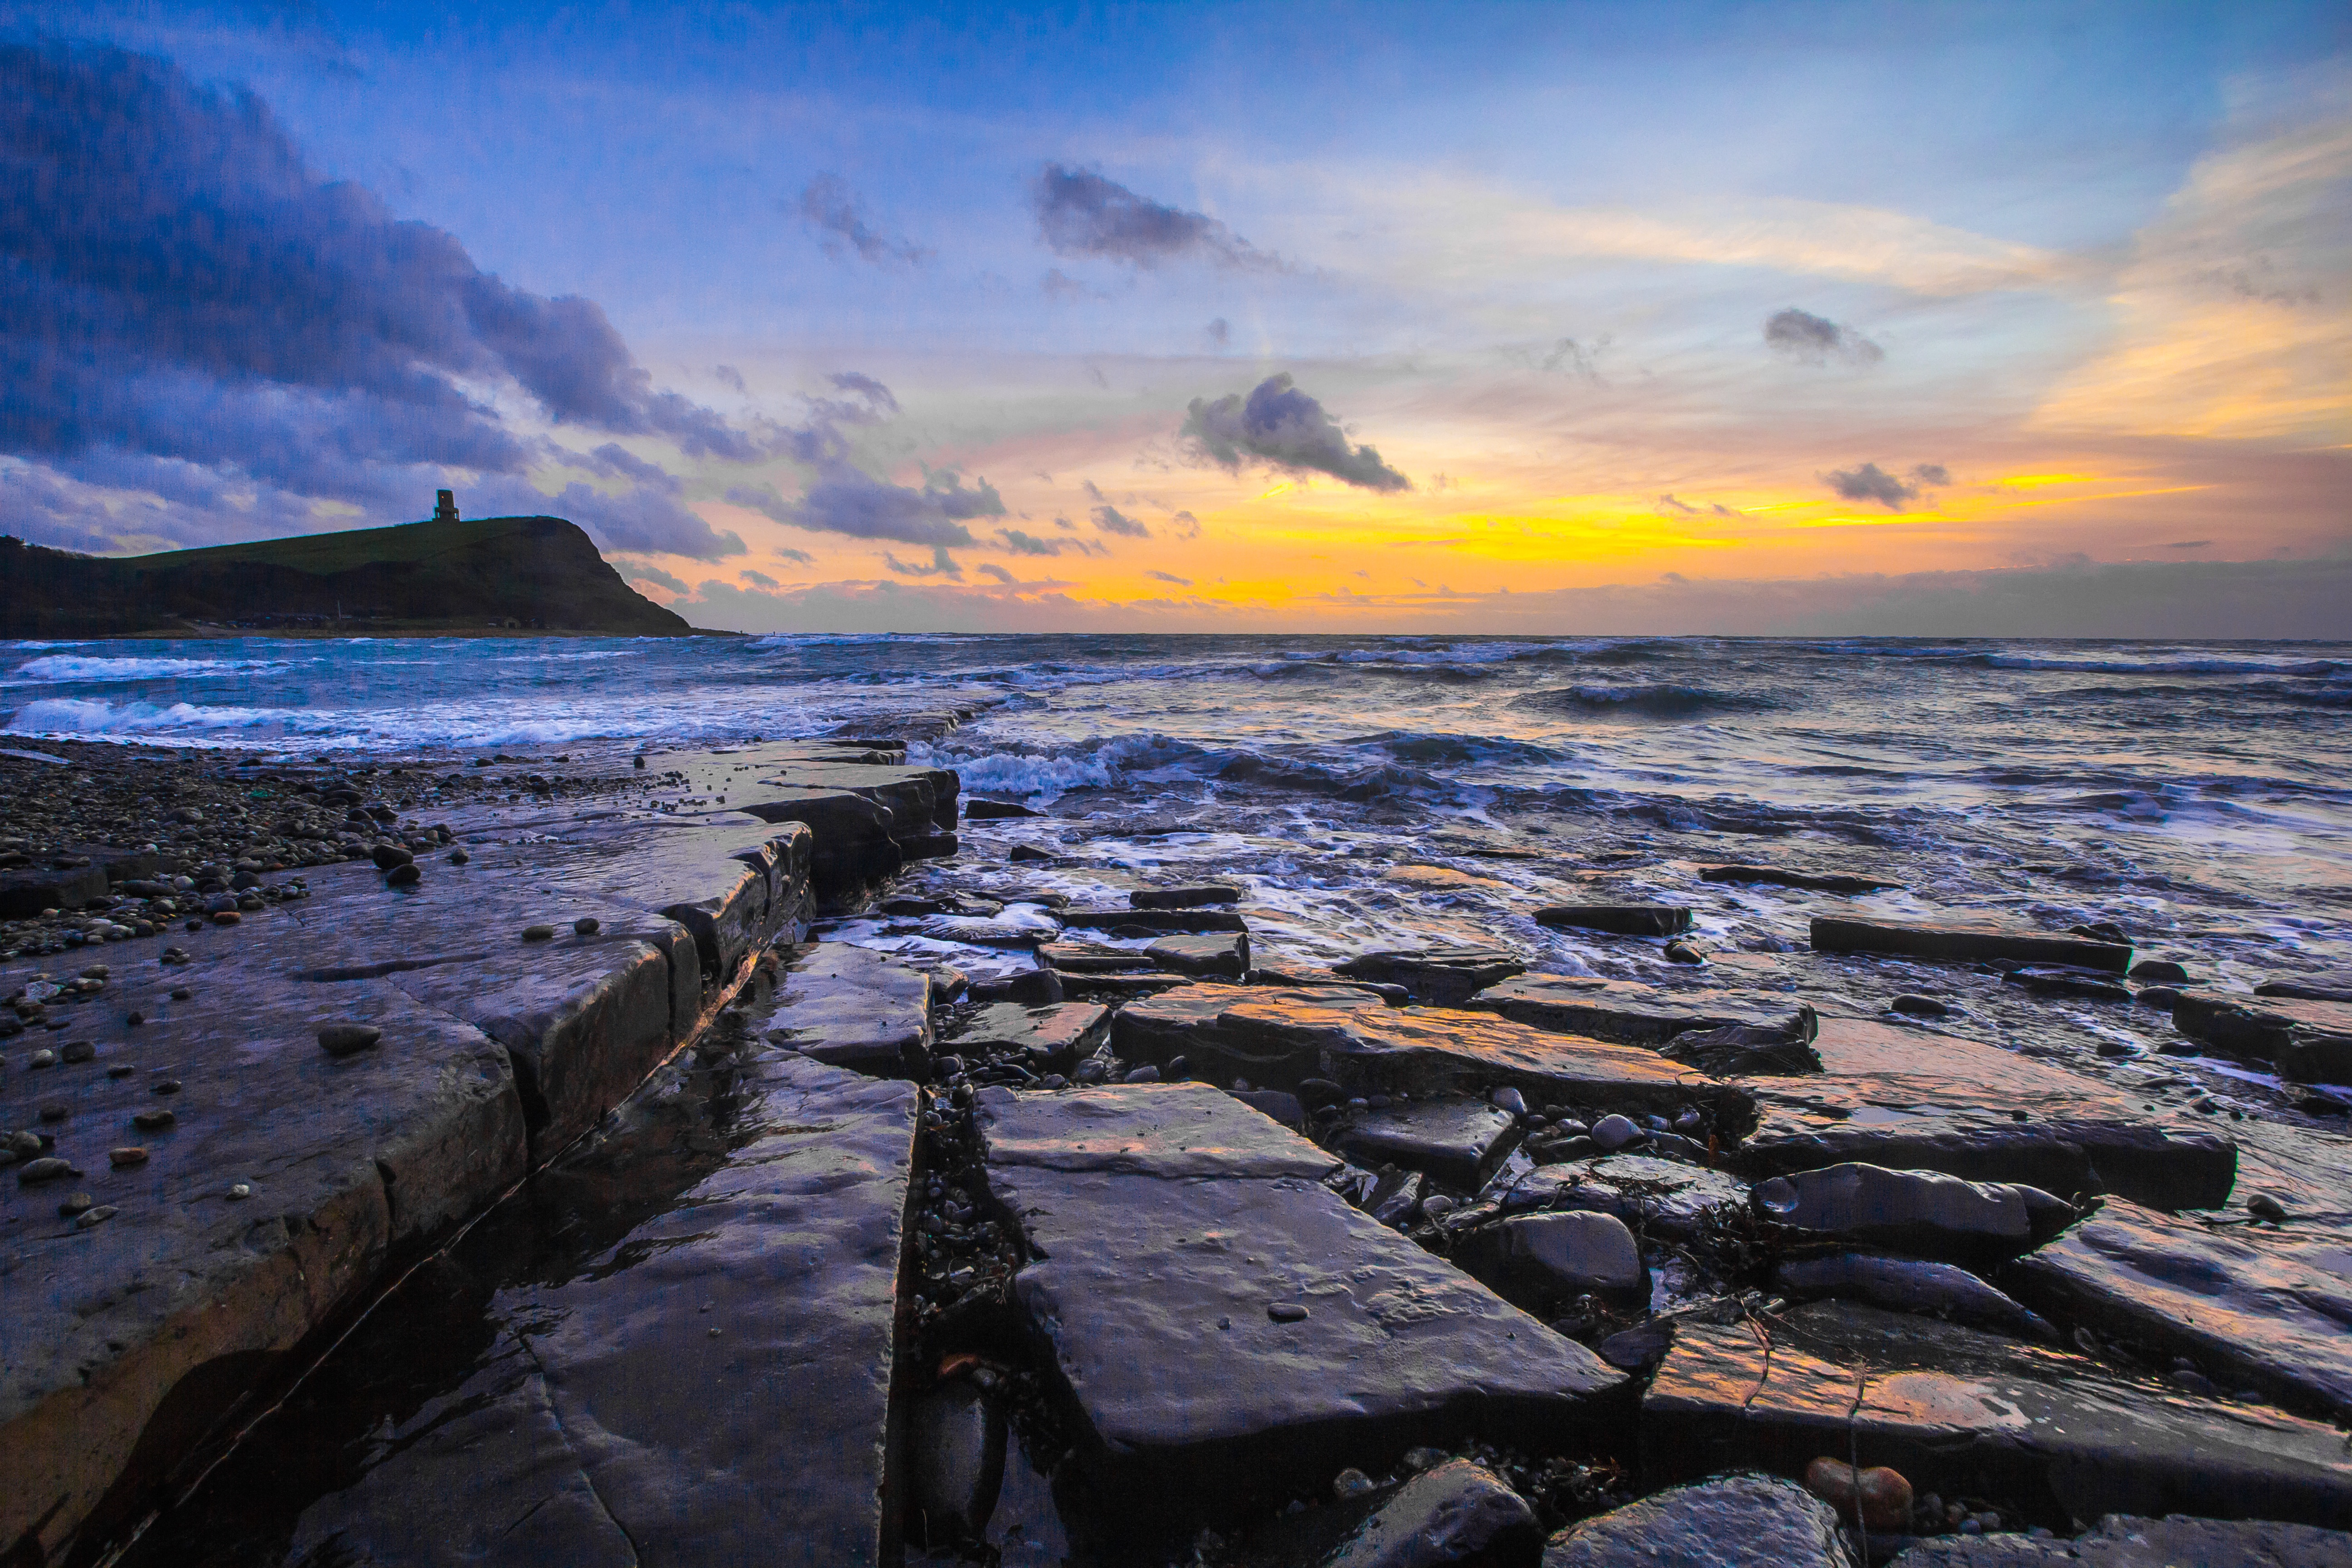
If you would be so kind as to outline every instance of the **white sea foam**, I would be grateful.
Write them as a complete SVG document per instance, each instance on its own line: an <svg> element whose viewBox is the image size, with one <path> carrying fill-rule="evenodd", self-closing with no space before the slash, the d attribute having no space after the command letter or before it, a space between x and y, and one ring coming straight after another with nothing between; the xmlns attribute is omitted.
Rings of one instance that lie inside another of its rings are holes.
<svg viewBox="0 0 2352 1568"><path fill-rule="evenodd" d="M58 654L35 658L9 672L7 682L106 682L163 679L190 679L279 670L288 668L289 661L279 659L223 659L89 656Z"/></svg>

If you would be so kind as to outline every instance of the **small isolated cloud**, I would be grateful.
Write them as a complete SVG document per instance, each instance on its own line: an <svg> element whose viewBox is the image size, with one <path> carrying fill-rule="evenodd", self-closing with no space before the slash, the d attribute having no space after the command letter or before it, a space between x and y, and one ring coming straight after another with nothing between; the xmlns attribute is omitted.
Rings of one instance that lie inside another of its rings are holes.
<svg viewBox="0 0 2352 1568"><path fill-rule="evenodd" d="M1011 573L1002 566L992 563L982 563L974 567L977 574L1008 586L1017 585L1019 580Z"/></svg>
<svg viewBox="0 0 2352 1568"><path fill-rule="evenodd" d="M1016 529L999 529L994 536L1003 547L1015 554L1038 557L1057 556L1066 552L1080 554L1108 554L1108 547L1084 538L1040 538Z"/></svg>
<svg viewBox="0 0 2352 1568"><path fill-rule="evenodd" d="M2190 551L2209 548L2213 542L2208 540L2174 542L2168 544L2165 548L2177 551Z"/></svg>
<svg viewBox="0 0 2352 1568"><path fill-rule="evenodd" d="M1612 342L1612 336L1604 333L1587 342L1572 337L1560 337L1543 349L1515 348L1505 351L1506 357L1540 371L1563 375L1598 385L1602 381L1598 370L1598 360Z"/></svg>
<svg viewBox="0 0 2352 1568"><path fill-rule="evenodd" d="M1826 363L1832 357L1855 364L1875 363L1885 358L1884 349L1851 328L1791 306L1774 314L1764 322L1763 338L1769 350L1803 362L1817 364Z"/></svg>
<svg viewBox="0 0 2352 1568"><path fill-rule="evenodd" d="M1840 498L1854 501L1875 501L1891 510L1901 511L1906 503L1919 497L1924 483L1948 483L1948 479L1940 466L1922 464L1912 470L1912 479L1908 480L1880 468L1874 462L1866 462L1853 468L1832 471L1821 477Z"/></svg>
<svg viewBox="0 0 2352 1568"><path fill-rule="evenodd" d="M885 563L891 572L903 575L917 577L940 576L960 580L962 575L962 568L949 553L945 546L935 548L931 563L925 564L912 564L899 561L893 553L885 552Z"/></svg>
<svg viewBox="0 0 2352 1568"><path fill-rule="evenodd" d="M1203 330L1203 334L1208 342L1214 347L1223 348L1228 345L1231 336L1230 323L1223 318L1220 317L1211 321Z"/></svg>
<svg viewBox="0 0 2352 1568"><path fill-rule="evenodd" d="M615 558L612 563L625 581L651 584L682 595L689 591L688 584L677 576L653 564Z"/></svg>
<svg viewBox="0 0 2352 1568"><path fill-rule="evenodd" d="M1280 268L1280 258L1255 248L1219 220L1150 200L1093 172L1049 163L1032 186L1032 205L1043 239L1057 256L1101 258L1148 269L1170 261L1200 260L1224 267L1260 269Z"/></svg>
<svg viewBox="0 0 2352 1568"><path fill-rule="evenodd" d="M1192 580L1154 569L1147 569L1143 574L1149 578L1176 585L1190 588L1194 585Z"/></svg>
<svg viewBox="0 0 2352 1568"><path fill-rule="evenodd" d="M774 556L803 566L813 564L814 558L809 552L796 549L787 548L781 548L771 551Z"/></svg>
<svg viewBox="0 0 2352 1568"><path fill-rule="evenodd" d="M1170 532L1175 537L1187 540L1199 537L1201 526L1196 517L1188 510L1174 512L1169 522Z"/></svg>
<svg viewBox="0 0 2352 1568"><path fill-rule="evenodd" d="M740 395L748 395L747 384L737 367L722 363L712 367L712 377Z"/></svg>
<svg viewBox="0 0 2352 1568"><path fill-rule="evenodd" d="M774 590L781 586L780 581L758 571L747 568L740 571L738 574L739 581L754 587L765 590Z"/></svg>
<svg viewBox="0 0 2352 1568"><path fill-rule="evenodd" d="M1412 489L1408 478L1385 464L1370 445L1350 447L1345 433L1314 397L1296 388L1292 377L1286 372L1267 378L1245 396L1234 393L1213 402L1195 398L1179 434L1208 460L1236 473L1251 458L1290 472L1323 472L1351 485L1381 491L1399 491Z"/></svg>
<svg viewBox="0 0 2352 1568"><path fill-rule="evenodd" d="M1670 492L1657 497L1657 502L1662 513L1679 515L1696 515L1701 509L1681 500Z"/></svg>
<svg viewBox="0 0 2352 1568"><path fill-rule="evenodd" d="M829 255L841 258L853 251L863 260L878 266L898 263L917 266L934 253L905 238L890 237L874 227L862 210L856 194L840 176L825 172L813 178L799 197L798 211L816 233L818 245Z"/></svg>
<svg viewBox="0 0 2352 1568"><path fill-rule="evenodd" d="M1115 507L1106 502L1092 509L1090 515L1095 527L1102 532L1134 538L1150 538L1150 531L1144 523L1121 512Z"/></svg>
<svg viewBox="0 0 2352 1568"><path fill-rule="evenodd" d="M1713 503L1710 509L1713 513L1727 519L1738 520L1745 515L1720 503Z"/></svg>
<svg viewBox="0 0 2352 1568"><path fill-rule="evenodd" d="M1077 525L1066 515L1058 514L1052 520L1055 527L1067 531L1075 531Z"/></svg>

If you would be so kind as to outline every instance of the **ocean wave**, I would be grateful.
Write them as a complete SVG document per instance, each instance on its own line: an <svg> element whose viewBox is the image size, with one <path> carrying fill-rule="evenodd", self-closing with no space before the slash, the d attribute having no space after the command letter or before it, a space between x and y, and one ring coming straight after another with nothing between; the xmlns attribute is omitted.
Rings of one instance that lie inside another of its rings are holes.
<svg viewBox="0 0 2352 1568"><path fill-rule="evenodd" d="M1551 747L1501 737L1391 731L1354 738L1348 744L1375 749L1400 762L1435 765L1480 764L1540 765L1566 761L1569 754Z"/></svg>
<svg viewBox="0 0 2352 1568"><path fill-rule="evenodd" d="M1535 691L1517 699L1515 706L1589 717L1633 721L1700 719L1714 715L1772 710L1783 705L1762 695L1719 691L1707 688L1669 683L1643 683L1618 686L1581 685Z"/></svg>
<svg viewBox="0 0 2352 1568"><path fill-rule="evenodd" d="M1683 640L1660 638L1592 644L1549 645L1513 654L1514 662L1601 666L1620 666L1667 661L1690 656L1695 650Z"/></svg>
<svg viewBox="0 0 2352 1568"><path fill-rule="evenodd" d="M115 682L163 679L193 679L250 672L275 671L289 668L289 659L222 659L91 656L58 654L35 658L9 672L7 683Z"/></svg>
<svg viewBox="0 0 2352 1568"><path fill-rule="evenodd" d="M909 746L909 763L956 770L966 792L1052 800L1069 791L1086 788L1110 788L1199 760L1207 755L1201 747L1160 734L1141 734L1031 748L1017 745L1010 749L981 752L941 742L918 743Z"/></svg>

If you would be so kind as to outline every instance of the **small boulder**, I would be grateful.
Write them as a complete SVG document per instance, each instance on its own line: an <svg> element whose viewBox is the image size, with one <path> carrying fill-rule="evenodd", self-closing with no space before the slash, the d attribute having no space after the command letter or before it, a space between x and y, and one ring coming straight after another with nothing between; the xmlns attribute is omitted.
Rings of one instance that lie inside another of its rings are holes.
<svg viewBox="0 0 2352 1568"><path fill-rule="evenodd" d="M1323 1560L1322 1568L1435 1568L1451 1563L1521 1562L1532 1559L1540 1543L1540 1528L1529 1505L1487 1469L1465 1458L1437 1464L1412 1479Z"/></svg>
<svg viewBox="0 0 2352 1568"><path fill-rule="evenodd" d="M1886 1531L1908 1531L1913 1513L1913 1489L1907 1479L1891 1468L1874 1467L1856 1470L1850 1462L1822 1456L1808 1464L1804 1479L1806 1489L1835 1509L1842 1520L1853 1517L1858 1512L1865 1528Z"/></svg>
<svg viewBox="0 0 2352 1568"><path fill-rule="evenodd" d="M348 1057L378 1045L382 1037L382 1030L376 1026L352 1023L341 1023L323 1026L317 1031L318 1043L329 1056L336 1058Z"/></svg>
<svg viewBox="0 0 2352 1568"><path fill-rule="evenodd" d="M401 847L388 843L378 843L370 851L372 861L380 871L389 872L397 868L413 864L414 858L412 852Z"/></svg>
<svg viewBox="0 0 2352 1568"><path fill-rule="evenodd" d="M1542 1557L1542 1568L1856 1568L1834 1510L1793 1482L1760 1475L1733 1475L1663 1491L1623 1508L1580 1521L1551 1538Z"/></svg>

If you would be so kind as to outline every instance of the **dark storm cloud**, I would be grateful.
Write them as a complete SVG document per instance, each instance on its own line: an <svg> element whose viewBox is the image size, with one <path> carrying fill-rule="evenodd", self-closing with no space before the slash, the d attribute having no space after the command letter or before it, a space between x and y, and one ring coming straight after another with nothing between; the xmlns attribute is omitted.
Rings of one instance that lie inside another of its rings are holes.
<svg viewBox="0 0 2352 1568"><path fill-rule="evenodd" d="M855 192L838 175L823 172L811 180L799 197L798 209L803 219L817 232L818 244L831 256L841 257L853 250L862 260L879 266L896 263L918 265L934 253L903 237L893 237L875 228L862 210Z"/></svg>
<svg viewBox="0 0 2352 1568"><path fill-rule="evenodd" d="M1884 359L1884 349L1851 328L1791 306L1774 314L1763 325L1763 338L1769 350L1811 363L1825 363L1832 356L1854 363L1873 363Z"/></svg>
<svg viewBox="0 0 2352 1568"><path fill-rule="evenodd" d="M1832 471L1821 477L1839 497L1853 501L1874 501L1892 510L1903 510L1905 504L1921 494L1921 483L1906 480L1880 468L1874 462L1866 462L1853 468Z"/></svg>
<svg viewBox="0 0 2352 1568"><path fill-rule="evenodd" d="M1096 173L1049 163L1031 187L1032 206L1044 240L1058 256L1103 258L1149 268L1168 261L1196 259L1227 267L1262 269L1279 268L1280 258L1257 250L1219 220L1153 201Z"/></svg>
<svg viewBox="0 0 2352 1568"><path fill-rule="evenodd" d="M1287 373L1267 378L1244 397L1235 393L1213 402L1193 399L1179 435L1209 460L1235 472L1252 458L1294 472L1310 470L1324 473L1355 486L1388 492L1412 489L1405 476L1386 465L1370 445L1351 447L1343 431L1317 400L1297 388Z"/></svg>
<svg viewBox="0 0 2352 1568"><path fill-rule="evenodd" d="M209 90L164 61L109 48L0 44L0 447L89 486L148 479L169 504L144 522L179 540L316 527L312 500L343 500L381 515L410 512L446 468L520 476L540 455L463 384L508 382L530 396L551 422L622 436L664 436L691 456L751 460L761 443L677 394L656 390L595 302L520 290L478 268L454 237L425 223L395 220L369 190L314 174L266 105L249 92Z"/></svg>
<svg viewBox="0 0 2352 1568"><path fill-rule="evenodd" d="M1144 523L1121 512L1115 507L1106 502L1092 509L1090 514L1094 526L1102 532L1134 538L1150 538L1150 531Z"/></svg>

